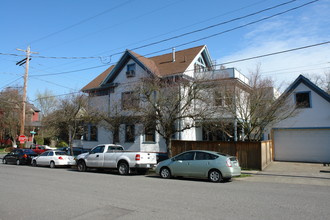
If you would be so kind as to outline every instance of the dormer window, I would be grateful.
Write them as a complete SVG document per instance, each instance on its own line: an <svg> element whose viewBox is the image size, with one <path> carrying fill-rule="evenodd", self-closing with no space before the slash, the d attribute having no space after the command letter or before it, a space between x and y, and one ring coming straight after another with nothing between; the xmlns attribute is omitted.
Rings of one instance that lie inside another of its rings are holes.
<svg viewBox="0 0 330 220"><path fill-rule="evenodd" d="M135 75L135 70L136 66L134 62L133 64L129 64L127 65L127 69L126 76L129 77L134 77Z"/></svg>

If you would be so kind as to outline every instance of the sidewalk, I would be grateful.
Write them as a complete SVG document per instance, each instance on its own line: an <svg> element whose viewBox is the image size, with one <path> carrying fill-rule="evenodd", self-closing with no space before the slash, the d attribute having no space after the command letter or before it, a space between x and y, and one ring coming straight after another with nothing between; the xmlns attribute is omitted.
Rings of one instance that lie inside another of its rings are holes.
<svg viewBox="0 0 330 220"><path fill-rule="evenodd" d="M242 171L243 174L251 174L251 177L241 178L247 181L270 182L286 183L315 185L330 186L330 166L323 166L323 164L307 163L283 162L273 161L264 171Z"/></svg>

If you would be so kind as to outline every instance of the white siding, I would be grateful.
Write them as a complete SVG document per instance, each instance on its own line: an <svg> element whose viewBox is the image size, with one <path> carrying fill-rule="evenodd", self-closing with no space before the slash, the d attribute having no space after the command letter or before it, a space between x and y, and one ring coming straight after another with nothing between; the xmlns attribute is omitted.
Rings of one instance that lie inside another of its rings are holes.
<svg viewBox="0 0 330 220"><path fill-rule="evenodd" d="M275 127L280 128L288 128L293 127L297 128L302 127L330 127L330 103L316 93L304 84L300 84L295 90L293 94L292 94L290 98L292 103L296 102L294 94L297 92L306 92L311 91L311 108L305 108L299 109L299 113L295 117L289 118L283 121L278 123Z"/></svg>

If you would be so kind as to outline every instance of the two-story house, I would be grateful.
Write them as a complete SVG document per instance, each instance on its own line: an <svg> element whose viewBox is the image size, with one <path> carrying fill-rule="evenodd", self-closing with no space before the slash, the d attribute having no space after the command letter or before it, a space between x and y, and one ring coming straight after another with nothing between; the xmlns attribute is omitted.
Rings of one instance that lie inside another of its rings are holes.
<svg viewBox="0 0 330 220"><path fill-rule="evenodd" d="M135 83L146 77L153 77L160 78L164 80L176 80L184 78L188 78L194 79L202 76L207 78L207 81L217 82L214 90L208 96L214 105L218 108L220 112L210 115L209 122L218 117L225 118L228 129L204 127L202 122L196 122L196 126L181 132L173 136L173 139L186 140L238 140L241 135L239 124L230 113L222 113L220 108L228 104L234 99L229 97L227 91L237 91L241 91L246 92L249 83L246 77L233 68L229 69L217 69L212 65L212 61L207 47L204 45L179 51L174 50L170 53L147 58L127 49L116 65L111 66L84 87L82 91L88 94L92 105L97 107L99 111L106 112L110 115L123 114L131 107L140 104L131 98L135 95L132 88ZM128 150L132 150L162 152L166 152L166 146L164 140L158 133L148 132L128 119L120 122L118 127L110 130L100 125L89 125L83 141L83 147L89 148L102 143L118 143ZM146 132L139 132L142 130Z"/></svg>

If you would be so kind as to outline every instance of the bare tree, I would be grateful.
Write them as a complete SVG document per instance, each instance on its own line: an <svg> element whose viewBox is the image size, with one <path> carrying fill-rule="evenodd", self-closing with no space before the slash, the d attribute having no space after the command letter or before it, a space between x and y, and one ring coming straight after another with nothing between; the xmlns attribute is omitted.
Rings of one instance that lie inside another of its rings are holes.
<svg viewBox="0 0 330 220"><path fill-rule="evenodd" d="M261 140L265 129L273 124L295 115L296 111L295 107L287 98L286 93L279 97L278 92L275 88L273 80L269 78L262 78L258 67L255 72L251 74L249 89L243 90L234 86L224 87L227 90L225 91L226 97L230 97L230 101L223 105L222 111L228 112L244 131L244 140L257 141Z"/></svg>
<svg viewBox="0 0 330 220"><path fill-rule="evenodd" d="M85 123L97 122L99 119L98 112L93 109L92 106L88 105L88 98L84 95L79 94L66 97L60 101L58 108L47 116L44 121L45 125L53 129L55 135L59 136L67 140L71 149L71 155L73 152L73 140L78 136L82 136L85 132Z"/></svg>
<svg viewBox="0 0 330 220"><path fill-rule="evenodd" d="M1 139L10 139L14 147L16 144L16 140L18 136L20 130L21 118L20 116L22 111L21 104L22 97L18 90L16 89L11 88L7 88L0 93L0 123L1 135Z"/></svg>
<svg viewBox="0 0 330 220"><path fill-rule="evenodd" d="M36 100L36 107L39 108L43 117L48 115L54 111L55 111L58 104L58 100L50 90L47 89L43 92L39 92L39 90L36 94L37 99Z"/></svg>
<svg viewBox="0 0 330 220"><path fill-rule="evenodd" d="M140 99L140 104L136 114L140 116L140 121L144 126L148 130L153 128L156 132L164 138L169 156L172 156L171 141L172 137L176 134L192 128L196 126L196 121L205 119L209 114L208 104L203 104L207 98L203 92L205 91L205 85L203 85L202 80L198 80L188 79L180 76L178 77L163 79L151 77L142 79L141 84L138 84L134 92L140 95L134 97Z"/></svg>
<svg viewBox="0 0 330 220"><path fill-rule="evenodd" d="M310 79L311 81L322 89L329 94L330 94L330 71L328 71L321 74L306 74L306 77Z"/></svg>

